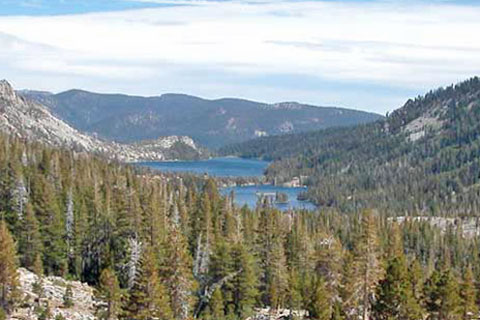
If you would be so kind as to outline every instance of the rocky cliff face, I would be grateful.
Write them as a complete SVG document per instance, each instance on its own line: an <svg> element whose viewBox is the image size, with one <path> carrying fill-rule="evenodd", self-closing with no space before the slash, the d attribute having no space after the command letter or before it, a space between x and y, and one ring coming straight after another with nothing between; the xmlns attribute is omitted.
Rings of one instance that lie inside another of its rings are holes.
<svg viewBox="0 0 480 320"><path fill-rule="evenodd" d="M100 154L109 158L127 162L144 161L155 161L178 158L179 154L174 149L180 146L191 154L200 154L193 140L188 137L169 136L150 141L133 144L122 144L103 140L81 133L53 115L46 107L39 103L28 99L16 93L7 81L3 80L0 83L0 132L11 134L23 139L35 141L56 147L63 147L78 151L83 151Z"/></svg>

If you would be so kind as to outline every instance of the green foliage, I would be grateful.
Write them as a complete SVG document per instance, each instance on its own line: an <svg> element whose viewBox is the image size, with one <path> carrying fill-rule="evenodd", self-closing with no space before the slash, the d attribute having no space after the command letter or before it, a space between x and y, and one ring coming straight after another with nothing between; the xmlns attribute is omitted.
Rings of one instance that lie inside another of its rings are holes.
<svg viewBox="0 0 480 320"><path fill-rule="evenodd" d="M66 319L62 314L58 313L55 317L55 320L66 320Z"/></svg>
<svg viewBox="0 0 480 320"><path fill-rule="evenodd" d="M52 313L49 305L46 306L38 309L38 320L50 320L52 317Z"/></svg>
<svg viewBox="0 0 480 320"><path fill-rule="evenodd" d="M304 175L309 188L305 196L323 207L339 208L343 211L354 212L363 208L376 208L388 214L400 213L444 215L449 214L477 214L480 203L477 193L480 180L480 79L476 77L464 82L428 93L424 96L409 101L401 108L393 112L385 119L372 123L344 128L336 128L319 131L262 138L241 144L228 147L220 152L224 154L275 160L267 170L268 180L280 183Z"/></svg>
<svg viewBox="0 0 480 320"><path fill-rule="evenodd" d="M403 253L398 256L393 257L388 261L385 278L381 280L377 290L377 300L374 307L375 319L398 319L413 320L423 318L421 307L418 300L413 296L413 292L411 284L408 278L408 271L406 261Z"/></svg>
<svg viewBox="0 0 480 320"><path fill-rule="evenodd" d="M312 318L316 320L327 320L331 319L332 311L332 306L326 284L324 280L320 276L315 282L313 286L313 292L311 300L308 311Z"/></svg>
<svg viewBox="0 0 480 320"><path fill-rule="evenodd" d="M169 302L167 291L165 285L160 281L153 251L150 246L144 249L139 267L139 270L135 284L131 291L128 307L129 315L130 318L141 319L149 319L158 318L167 320L172 318L172 311Z"/></svg>
<svg viewBox="0 0 480 320"><path fill-rule="evenodd" d="M74 306L73 297L73 291L71 286L70 284L66 286L65 291L63 298L63 307L66 308L70 308Z"/></svg>
<svg viewBox="0 0 480 320"><path fill-rule="evenodd" d="M216 320L222 320L225 318L224 303L221 291L218 289L216 289L213 294L208 307L211 318L211 319Z"/></svg>
<svg viewBox="0 0 480 320"><path fill-rule="evenodd" d="M435 270L427 282L424 291L427 311L433 316L437 317L439 319L460 319L461 315L461 300L459 294L458 280L454 276L451 270L447 269L441 272Z"/></svg>
<svg viewBox="0 0 480 320"><path fill-rule="evenodd" d="M20 227L19 246L19 250L20 260L23 266L29 269L33 270L35 263L39 263L34 259L39 258L39 255L42 251L42 243L39 224L34 212L31 204L27 203L25 211L25 215L24 220Z"/></svg>
<svg viewBox="0 0 480 320"><path fill-rule="evenodd" d="M119 284L118 280L114 272L111 269L107 268L102 271L100 278L100 297L105 301L107 305L105 310L101 310L100 315L100 319L111 320L116 319L121 310L122 293Z"/></svg>
<svg viewBox="0 0 480 320"><path fill-rule="evenodd" d="M469 319L476 311L475 299L480 245L477 239L464 236L460 227L442 231L425 221L409 219L396 224L381 211L349 212L349 214L322 207L318 212L294 211L281 212L264 204L253 210L235 207L232 203L233 195L227 198L221 196L214 180L185 175L180 179L172 175L155 175L134 167L106 161L90 155L51 149L0 135L0 194L8 195L11 187L11 176L22 176L31 188L21 224L14 217L10 202L0 198L0 211L8 212L0 230L0 284L7 284L6 310L10 312L15 304L16 270L17 264L14 240L18 243L20 265L34 271L39 277L34 291L41 297L43 293L43 275L61 275L86 282L99 288L99 297L105 302L98 314L101 319L129 318L140 319L156 318L182 320L197 318L245 319L254 314L256 308L266 307L309 310L316 319L356 319L366 315L381 319L414 319L422 316L434 319ZM405 214L393 210L388 215ZM49 317L43 309L43 317Z"/></svg>
<svg viewBox="0 0 480 320"><path fill-rule="evenodd" d="M461 309L462 319L466 320L469 319L476 319L479 310L477 303L477 294L476 285L471 268L469 266L465 268L463 278L460 287Z"/></svg>
<svg viewBox="0 0 480 320"><path fill-rule="evenodd" d="M381 263L381 250L377 230L377 222L374 217L374 213L370 210L365 210L361 216L361 228L356 245L355 252L354 271L357 278L354 291L358 292L358 296L352 297L358 299L363 311L363 319L367 319L372 309L371 302L373 299L377 285L382 276L383 270Z"/></svg>
<svg viewBox="0 0 480 320"><path fill-rule="evenodd" d="M0 308L8 313L12 311L15 305L18 301L18 289L19 283L17 269L16 249L14 241L10 232L4 220L0 220Z"/></svg>

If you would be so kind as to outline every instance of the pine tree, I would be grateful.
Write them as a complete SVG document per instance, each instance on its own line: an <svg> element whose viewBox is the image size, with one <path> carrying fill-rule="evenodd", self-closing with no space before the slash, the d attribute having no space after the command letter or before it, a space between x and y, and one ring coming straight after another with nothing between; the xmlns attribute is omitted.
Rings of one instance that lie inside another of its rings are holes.
<svg viewBox="0 0 480 320"><path fill-rule="evenodd" d="M283 243L283 239L280 237L274 237L269 256L268 267L267 290L268 297L272 307L276 308L283 307L287 299L288 283L288 273L284 248Z"/></svg>
<svg viewBox="0 0 480 320"><path fill-rule="evenodd" d="M128 308L129 313L131 318L142 320L149 320L155 318L163 319L167 320L172 319L172 311L169 304L167 291L164 285L160 280L157 269L155 256L151 246L147 246L143 252L141 260L141 263L135 285L132 287Z"/></svg>
<svg viewBox="0 0 480 320"><path fill-rule="evenodd" d="M405 258L402 252L398 256L390 258L387 265L386 274L384 279L380 281L377 291L377 300L374 306L375 319L396 319L411 320L422 319L422 311L418 301L417 301L413 295L413 291L408 276L408 272Z"/></svg>
<svg viewBox="0 0 480 320"><path fill-rule="evenodd" d="M111 269L107 268L102 271L100 278L100 293L102 298L107 304L106 310L104 310L100 316L101 319L108 320L112 320L116 319L121 309L121 303L122 295L118 280L114 272Z"/></svg>
<svg viewBox="0 0 480 320"><path fill-rule="evenodd" d="M225 320L224 302L221 291L218 287L214 292L208 306L210 313L211 316L213 320Z"/></svg>
<svg viewBox="0 0 480 320"><path fill-rule="evenodd" d="M414 297L414 291L409 277L407 263L400 231L396 223L392 225L389 236L389 242L388 259L385 277L380 282L377 288L377 298L374 309L376 319L395 319L414 320L422 318L422 310L418 300Z"/></svg>
<svg viewBox="0 0 480 320"><path fill-rule="evenodd" d="M232 296L232 301L235 307L235 314L240 318L246 318L252 315L254 306L257 300L259 294L258 287L258 277L256 261L252 253L242 243L238 242L233 246L232 250L233 270L242 270L239 274L231 280Z"/></svg>
<svg viewBox="0 0 480 320"><path fill-rule="evenodd" d="M370 315L372 297L375 295L376 286L381 277L383 270L380 259L380 250L376 222L372 210L365 210L362 214L362 226L355 253L355 274L358 278L356 285L359 289L361 296L359 298L361 302L362 310L363 313L362 320L368 320Z"/></svg>
<svg viewBox="0 0 480 320"><path fill-rule="evenodd" d="M287 307L291 310L298 310L302 309L302 297L300 283L300 279L298 274L296 270L294 269L293 269L289 271L289 283L288 290Z"/></svg>
<svg viewBox="0 0 480 320"><path fill-rule="evenodd" d="M43 284L44 286L43 278L43 274L44 270L42 260L39 253L38 255L37 253L35 260L33 268L33 272L36 274L37 278L35 282L33 284L33 291L38 297L38 303L43 297L44 293L44 289Z"/></svg>
<svg viewBox="0 0 480 320"><path fill-rule="evenodd" d="M262 302L266 305L276 308L283 307L287 301L288 285L288 274L287 259L285 251L285 239L282 222L282 214L277 210L266 207L260 209L260 219L258 229L260 234L256 245L259 252L259 265L261 272L261 279Z"/></svg>
<svg viewBox="0 0 480 320"><path fill-rule="evenodd" d="M330 296L325 282L322 277L318 277L313 285L313 292L308 310L311 317L316 320L330 320L332 313L332 305L330 301Z"/></svg>
<svg viewBox="0 0 480 320"><path fill-rule="evenodd" d="M53 185L42 175L37 174L33 180L32 193L33 206L39 221L43 244L43 259L47 274L52 274L61 275L65 274L67 266L66 255L67 251L64 239L65 231L65 225L63 216L56 198L56 193Z"/></svg>
<svg viewBox="0 0 480 320"><path fill-rule="evenodd" d="M162 269L164 270L163 274L167 284L170 297L170 301L174 319L181 320L185 320L189 318L192 312L191 308L192 304L192 293L194 289L193 275L191 269L191 258L188 253L187 244L183 236L183 235L174 223L170 228L166 245L166 257Z"/></svg>
<svg viewBox="0 0 480 320"><path fill-rule="evenodd" d="M18 280L16 250L14 241L6 225L5 221L1 220L0 223L0 308L4 310L8 313L11 312L18 299L18 288L19 284Z"/></svg>
<svg viewBox="0 0 480 320"><path fill-rule="evenodd" d="M464 274L460 288L461 307L462 315L462 319L467 320L476 319L478 314L478 307L476 301L477 296L477 292L472 271L472 269L468 266L464 272Z"/></svg>
<svg viewBox="0 0 480 320"><path fill-rule="evenodd" d="M425 283L423 295L424 295L425 305L427 311L431 317L437 316L440 310L441 306L441 298L439 286L440 283L441 273L435 269Z"/></svg>
<svg viewBox="0 0 480 320"><path fill-rule="evenodd" d="M411 284L414 299L418 301L422 301L423 299L423 294L424 276L422 268L419 262L418 263L418 259L414 259L410 264L408 270L409 280Z"/></svg>
<svg viewBox="0 0 480 320"><path fill-rule="evenodd" d="M34 266L35 260L42 252L42 245L39 224L36 218L31 204L27 203L25 211L25 215L24 220L21 226L21 232L19 240L19 252L21 264L25 267L31 270Z"/></svg>
<svg viewBox="0 0 480 320"><path fill-rule="evenodd" d="M316 261L315 262L315 267L316 273L322 276L326 283L331 299L331 303L332 305L339 300L339 294L338 289L340 284L343 252L342 246L339 240L332 236L328 236L322 233L319 239L315 254Z"/></svg>
<svg viewBox="0 0 480 320"><path fill-rule="evenodd" d="M453 320L461 318L461 302L457 280L449 269L446 269L442 272L434 271L426 283L424 288L424 292L426 303L426 307L431 316L441 320Z"/></svg>
<svg viewBox="0 0 480 320"><path fill-rule="evenodd" d="M439 313L439 318L444 320L459 319L461 315L461 300L459 294L459 290L458 281L451 271L448 269L443 272L438 285L441 301L441 305Z"/></svg>
<svg viewBox="0 0 480 320"><path fill-rule="evenodd" d="M351 319L357 318L358 306L359 299L356 291L358 286L357 279L355 272L354 259L352 252L347 251L344 256L342 271L341 284L339 290L343 313L348 318L346 319L353 318Z"/></svg>

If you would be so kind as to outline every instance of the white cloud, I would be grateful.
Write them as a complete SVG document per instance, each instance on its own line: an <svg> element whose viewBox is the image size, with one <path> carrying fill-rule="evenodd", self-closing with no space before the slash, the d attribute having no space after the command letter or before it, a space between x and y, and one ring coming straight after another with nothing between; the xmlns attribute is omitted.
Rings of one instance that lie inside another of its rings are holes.
<svg viewBox="0 0 480 320"><path fill-rule="evenodd" d="M229 94L239 78L278 74L284 77L289 74L317 77L324 81L380 84L414 90L429 88L462 80L480 72L480 43L478 39L480 7L472 6L413 4L403 6L393 3L318 2L242 1L219 2L201 1L181 1L190 5L92 14L36 17L0 17L0 56L3 62L0 68L0 77L13 78L22 86L37 88L36 77L21 76L37 72L49 78L49 88L44 84L42 89L61 90L67 85L76 86L86 85L94 90L93 83L108 91L124 90L131 93L154 94L167 89L195 94L220 96ZM354 100L338 98L343 88L333 89L338 91L336 99L315 98L316 91L325 93L324 89L309 88L307 92L300 87L285 88L253 82L250 88L243 82L239 87L251 94L250 98L274 101L287 98L303 101L302 93L310 102L323 103L337 102L347 104ZM355 105L365 108L373 103L375 99L359 95L360 100ZM215 73L232 75L221 79L231 83L215 83ZM203 83L197 73L203 70L210 73L207 81ZM392 96L395 102L408 97ZM382 111L395 105L376 107ZM211 91L215 85L219 89L216 94ZM266 90L256 90L257 86Z"/></svg>

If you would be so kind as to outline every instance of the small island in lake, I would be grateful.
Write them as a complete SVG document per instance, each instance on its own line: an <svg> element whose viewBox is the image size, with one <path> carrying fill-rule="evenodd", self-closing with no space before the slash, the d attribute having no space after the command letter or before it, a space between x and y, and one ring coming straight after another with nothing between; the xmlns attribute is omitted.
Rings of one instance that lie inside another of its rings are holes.
<svg viewBox="0 0 480 320"><path fill-rule="evenodd" d="M275 203L278 204L288 204L289 200L288 199L288 195L286 193L282 192L276 192L275 197Z"/></svg>

